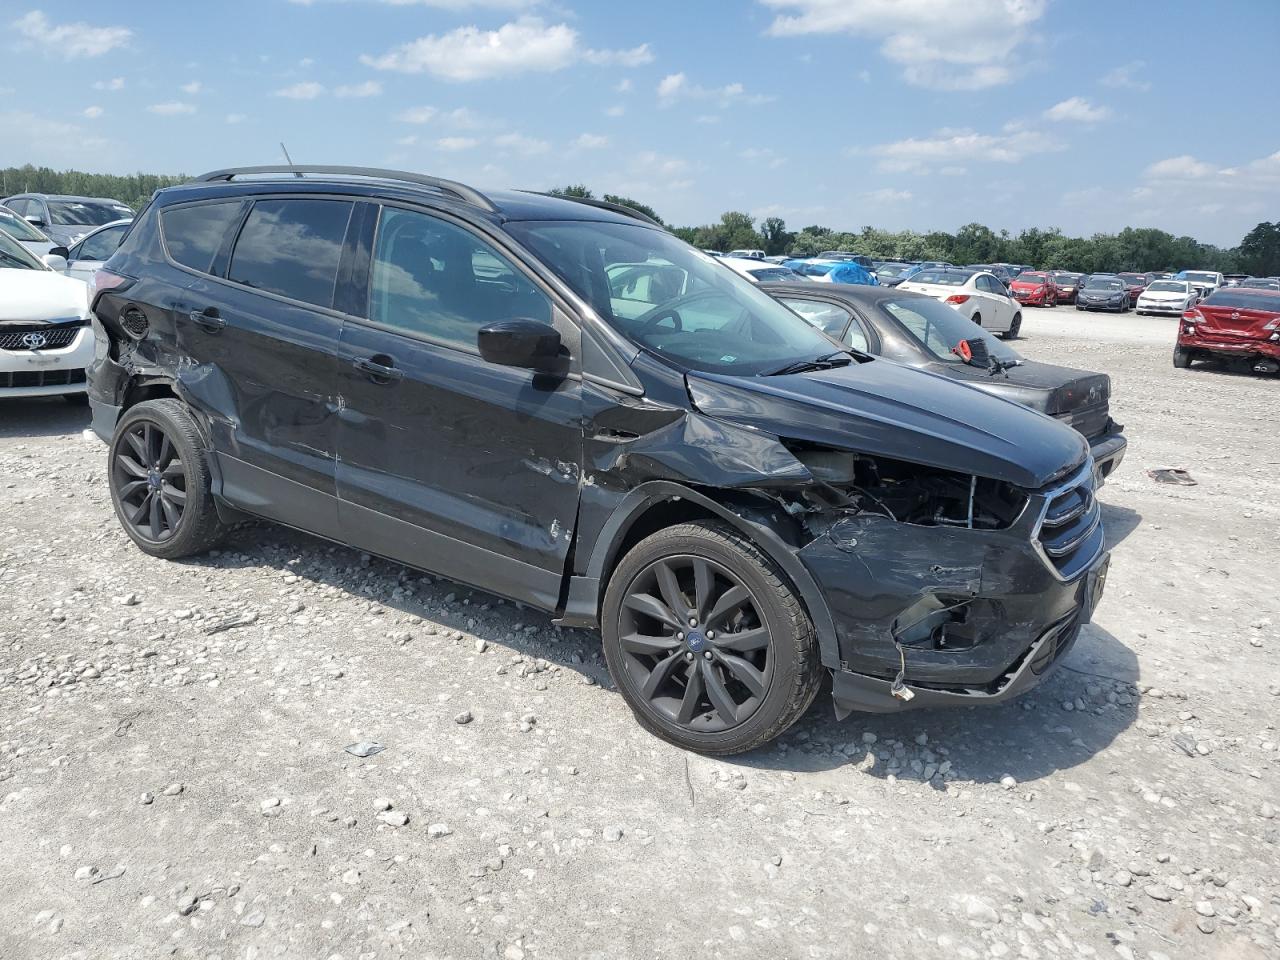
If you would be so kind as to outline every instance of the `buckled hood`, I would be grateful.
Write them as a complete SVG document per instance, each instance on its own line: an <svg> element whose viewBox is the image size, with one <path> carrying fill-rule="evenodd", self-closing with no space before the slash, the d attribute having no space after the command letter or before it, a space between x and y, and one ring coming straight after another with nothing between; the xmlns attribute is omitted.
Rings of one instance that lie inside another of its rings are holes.
<svg viewBox="0 0 1280 960"><path fill-rule="evenodd" d="M1028 489L1037 489L1086 460L1089 448L1080 433L1022 405L931 374L879 359L821 371L774 377L734 377L703 373L687 375L690 396L701 413L779 436L1006 481Z"/></svg>

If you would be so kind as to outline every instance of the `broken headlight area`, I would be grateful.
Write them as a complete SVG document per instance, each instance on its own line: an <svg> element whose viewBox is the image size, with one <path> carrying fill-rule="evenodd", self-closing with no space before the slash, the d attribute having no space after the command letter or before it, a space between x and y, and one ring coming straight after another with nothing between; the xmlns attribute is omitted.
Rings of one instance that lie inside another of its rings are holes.
<svg viewBox="0 0 1280 960"><path fill-rule="evenodd" d="M936 526L983 530L1001 530L1010 527L1022 513L1028 498L1023 490L1007 482L886 458L784 440L788 450L811 474L815 482L801 489L788 511L800 517L815 537L844 517L869 514L916 526Z"/></svg>

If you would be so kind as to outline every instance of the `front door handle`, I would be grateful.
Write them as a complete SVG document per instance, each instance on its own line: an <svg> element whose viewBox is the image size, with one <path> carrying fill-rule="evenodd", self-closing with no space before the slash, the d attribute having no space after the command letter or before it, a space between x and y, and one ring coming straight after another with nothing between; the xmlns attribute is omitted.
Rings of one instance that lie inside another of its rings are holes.
<svg viewBox="0 0 1280 960"><path fill-rule="evenodd" d="M188 317L192 322L210 332L215 332L226 327L226 320L220 317L218 309L212 307L202 310L191 310Z"/></svg>
<svg viewBox="0 0 1280 960"><path fill-rule="evenodd" d="M394 360L386 355L379 354L369 358L359 357L353 359L352 364L355 369L366 374L372 382L385 385L403 379L403 372L394 366Z"/></svg>

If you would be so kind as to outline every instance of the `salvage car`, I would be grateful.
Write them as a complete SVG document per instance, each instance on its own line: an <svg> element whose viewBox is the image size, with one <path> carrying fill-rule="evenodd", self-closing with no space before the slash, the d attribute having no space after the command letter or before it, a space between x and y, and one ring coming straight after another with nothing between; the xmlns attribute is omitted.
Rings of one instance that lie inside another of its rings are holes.
<svg viewBox="0 0 1280 960"><path fill-rule="evenodd" d="M875 261L873 268L874 274L881 285L892 287L902 282L908 273L914 269L915 264L893 261Z"/></svg>
<svg viewBox="0 0 1280 960"><path fill-rule="evenodd" d="M94 228L123 218L132 218L133 212L129 206L114 199L32 193L25 193L6 198L0 202L41 230L58 244L66 246L73 244Z"/></svg>
<svg viewBox="0 0 1280 960"><path fill-rule="evenodd" d="M1188 281L1195 287L1202 298L1205 297L1224 286L1224 277L1220 272L1191 270L1183 270L1175 275L1175 279Z"/></svg>
<svg viewBox="0 0 1280 960"><path fill-rule="evenodd" d="M128 219L121 219L97 228L91 231L64 253L67 265L64 271L67 275L86 282L91 281L95 273L111 255L119 245L132 220Z"/></svg>
<svg viewBox="0 0 1280 960"><path fill-rule="evenodd" d="M1047 272L1025 271L1013 279L1010 288L1010 294L1020 305L1029 306L1055 307L1059 301L1058 289L1052 273Z"/></svg>
<svg viewBox="0 0 1280 960"><path fill-rule="evenodd" d="M890 289L833 285L820 287L790 283L768 283L760 287L843 346L956 380L1025 405L1073 426L1088 440L1095 463L1102 478L1109 476L1123 459L1127 446L1122 427L1110 415L1111 381L1108 375L1027 360L1005 343L929 296ZM978 340L983 346L974 352Z"/></svg>
<svg viewBox="0 0 1280 960"><path fill-rule="evenodd" d="M1181 316L1199 301L1199 295L1189 282L1176 280L1155 280L1150 283L1138 298L1135 307L1138 315L1170 315Z"/></svg>
<svg viewBox="0 0 1280 960"><path fill-rule="evenodd" d="M962 268L943 268L918 272L898 285L898 289L927 294L953 307L972 322L986 329L998 332L1007 339L1017 338L1023 318L1018 303L1010 297L1003 283L994 274Z"/></svg>
<svg viewBox="0 0 1280 960"><path fill-rule="evenodd" d="M785 261L782 266L793 271L797 274L814 281L832 283L878 285L879 281L873 273L856 260L826 260L818 258L799 258Z"/></svg>
<svg viewBox="0 0 1280 960"><path fill-rule="evenodd" d="M0 230L0 398L65 395L71 402L85 402L85 368L93 354L94 338L89 326L87 285L62 275L33 255L9 235Z"/></svg>
<svg viewBox="0 0 1280 960"><path fill-rule="evenodd" d="M753 282L801 280L808 279L781 264L772 264L759 259L739 258L727 255L719 259L720 263L732 269Z"/></svg>
<svg viewBox="0 0 1280 960"><path fill-rule="evenodd" d="M1136 303L1141 294L1146 288L1149 282L1145 274L1133 272L1123 272L1116 275L1126 283L1129 299L1131 305Z"/></svg>
<svg viewBox="0 0 1280 960"><path fill-rule="evenodd" d="M0 230L6 233L32 253L38 257L48 253L58 246L49 237L26 220L5 207L0 206Z"/></svg>
<svg viewBox="0 0 1280 960"><path fill-rule="evenodd" d="M285 166L222 170L159 192L95 280L95 352L89 375L94 429L109 443L107 480L117 519L145 554L174 559L210 549L243 517L270 519L542 609L564 625L600 629L610 674L643 727L686 749L725 755L770 742L806 711L829 671L837 712L1001 703L1037 685L1066 654L1100 598L1108 568L1093 459L1081 434L1018 403L839 345L766 294L634 211L515 191L482 193L464 184L409 172ZM613 265L666 264L683 274L683 283L615 288L609 281Z"/></svg>
<svg viewBox="0 0 1280 960"><path fill-rule="evenodd" d="M1066 271L1054 271L1052 275L1058 290L1058 299L1060 303L1074 303L1081 282L1084 278L1083 274Z"/></svg>
<svg viewBox="0 0 1280 960"><path fill-rule="evenodd" d="M1076 310L1110 310L1123 313L1130 309L1130 303L1127 283L1117 275L1094 274L1087 277L1077 294Z"/></svg>
<svg viewBox="0 0 1280 960"><path fill-rule="evenodd" d="M1196 360L1246 361L1254 372L1274 374L1280 371L1280 291L1237 287L1218 290L1187 312L1180 323L1173 359L1174 367L1187 368Z"/></svg>

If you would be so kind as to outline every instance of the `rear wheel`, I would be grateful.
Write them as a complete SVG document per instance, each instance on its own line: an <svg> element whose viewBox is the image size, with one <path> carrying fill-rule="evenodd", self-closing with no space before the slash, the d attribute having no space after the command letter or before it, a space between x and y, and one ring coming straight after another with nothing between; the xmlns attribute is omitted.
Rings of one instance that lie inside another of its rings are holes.
<svg viewBox="0 0 1280 960"><path fill-rule="evenodd" d="M1191 351L1185 350L1179 345L1175 345L1173 355L1173 367L1184 369L1191 366L1192 359L1192 355Z"/></svg>
<svg viewBox="0 0 1280 960"><path fill-rule="evenodd" d="M718 756L742 752L764 744L781 734L805 712L817 693L821 671L813 625L785 574L752 542L723 522L699 521L663 529L640 542L621 561L608 582L602 617L603 646L611 675L641 725L655 735L685 749Z"/></svg>
<svg viewBox="0 0 1280 960"><path fill-rule="evenodd" d="M146 401L129 409L118 423L110 446L108 476L114 509L127 534L146 554L170 560L201 553L215 546L226 531L217 514L210 490L210 475L203 443L187 408L174 398Z"/></svg>

